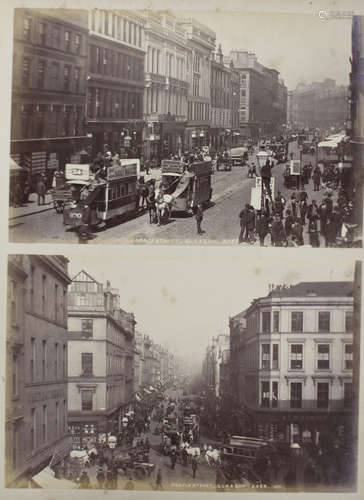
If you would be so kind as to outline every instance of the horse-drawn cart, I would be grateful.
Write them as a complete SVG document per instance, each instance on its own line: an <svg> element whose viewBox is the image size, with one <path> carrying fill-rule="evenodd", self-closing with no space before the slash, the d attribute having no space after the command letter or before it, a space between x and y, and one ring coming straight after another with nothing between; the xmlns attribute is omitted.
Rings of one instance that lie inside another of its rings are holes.
<svg viewBox="0 0 364 500"><path fill-rule="evenodd" d="M123 453L114 456L112 460L112 465L118 469L122 469L125 475L131 474L132 472L137 479L145 479L151 475L155 468L155 464L149 462L136 459L127 453Z"/></svg>

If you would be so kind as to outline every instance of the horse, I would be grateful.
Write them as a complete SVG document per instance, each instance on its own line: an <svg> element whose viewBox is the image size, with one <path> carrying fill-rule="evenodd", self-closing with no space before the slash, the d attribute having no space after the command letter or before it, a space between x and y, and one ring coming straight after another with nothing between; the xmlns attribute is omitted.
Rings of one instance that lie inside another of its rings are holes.
<svg viewBox="0 0 364 500"><path fill-rule="evenodd" d="M156 195L155 200L155 204L157 215L158 225L161 225L161 221L168 221L170 217L171 210L173 199L170 195L163 194L163 190L159 189L155 193Z"/></svg>
<svg viewBox="0 0 364 500"><path fill-rule="evenodd" d="M70 458L72 459L76 459L80 461L82 463L83 467L89 467L91 464L88 452L87 450L72 450L70 453Z"/></svg>
<svg viewBox="0 0 364 500"><path fill-rule="evenodd" d="M209 467L217 465L221 463L220 455L220 451L216 449L212 449L214 450L207 450L205 454L206 461Z"/></svg>
<svg viewBox="0 0 364 500"><path fill-rule="evenodd" d="M187 453L190 458L197 457L198 461L200 459L201 453L201 449L198 447L192 446L188 443L186 442L181 444L180 449L185 449Z"/></svg>

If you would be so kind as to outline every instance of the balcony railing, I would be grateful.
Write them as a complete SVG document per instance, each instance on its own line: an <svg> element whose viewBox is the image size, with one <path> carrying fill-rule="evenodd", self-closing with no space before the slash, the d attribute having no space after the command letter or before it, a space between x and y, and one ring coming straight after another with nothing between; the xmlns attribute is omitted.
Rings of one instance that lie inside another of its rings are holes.
<svg viewBox="0 0 364 500"><path fill-rule="evenodd" d="M160 83L165 84L166 82L166 76L149 72L148 71L145 75L145 81L146 83L150 82L155 83Z"/></svg>

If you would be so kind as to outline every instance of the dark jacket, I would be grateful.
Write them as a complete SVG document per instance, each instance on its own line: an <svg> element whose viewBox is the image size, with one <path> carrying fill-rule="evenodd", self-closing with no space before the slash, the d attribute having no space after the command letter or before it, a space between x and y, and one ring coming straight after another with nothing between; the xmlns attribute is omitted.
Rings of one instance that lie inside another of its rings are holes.
<svg viewBox="0 0 364 500"><path fill-rule="evenodd" d="M292 226L294 222L294 218L292 215L288 215L285 220L284 226L285 228L285 232L288 237L291 234L292 230Z"/></svg>
<svg viewBox="0 0 364 500"><path fill-rule="evenodd" d="M274 221L272 224L271 232L272 238L273 243L280 243L286 241L286 236L282 221Z"/></svg>
<svg viewBox="0 0 364 500"><path fill-rule="evenodd" d="M267 235L269 231L269 220L267 216L263 215L261 217L257 218L256 225L256 230L259 236L262 237Z"/></svg>

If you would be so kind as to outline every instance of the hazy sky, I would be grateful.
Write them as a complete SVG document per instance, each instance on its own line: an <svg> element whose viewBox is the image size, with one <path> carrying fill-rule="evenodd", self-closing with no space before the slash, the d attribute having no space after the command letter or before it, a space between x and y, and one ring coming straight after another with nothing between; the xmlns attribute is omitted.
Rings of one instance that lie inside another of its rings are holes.
<svg viewBox="0 0 364 500"><path fill-rule="evenodd" d="M225 56L232 49L241 49L256 53L259 62L280 72L289 90L293 90L301 77L307 84L313 81L320 81L326 78L333 78L340 84L348 85L350 68L349 58L351 54L351 19L347 18L335 19L320 19L318 7L312 14L296 13L216 12L192 12L194 17L214 30L217 35L217 46L220 42Z"/></svg>
<svg viewBox="0 0 364 500"><path fill-rule="evenodd" d="M120 288L120 304L123 309L134 313L137 323L137 329L150 335L155 342L163 343L192 361L200 365L206 348L212 337L220 333L228 333L228 318L245 309L253 299L268 294L268 283L283 284L295 284L301 281L353 280L353 263L344 259L336 260L334 266L328 267L328 258L309 261L286 258L282 261L275 258L253 259L251 253L233 257L224 252L221 258L209 249L208 253L200 252L201 258L196 255L182 258L162 257L90 257L70 256L69 272L72 277L82 268L104 284L108 278L113 288Z"/></svg>

